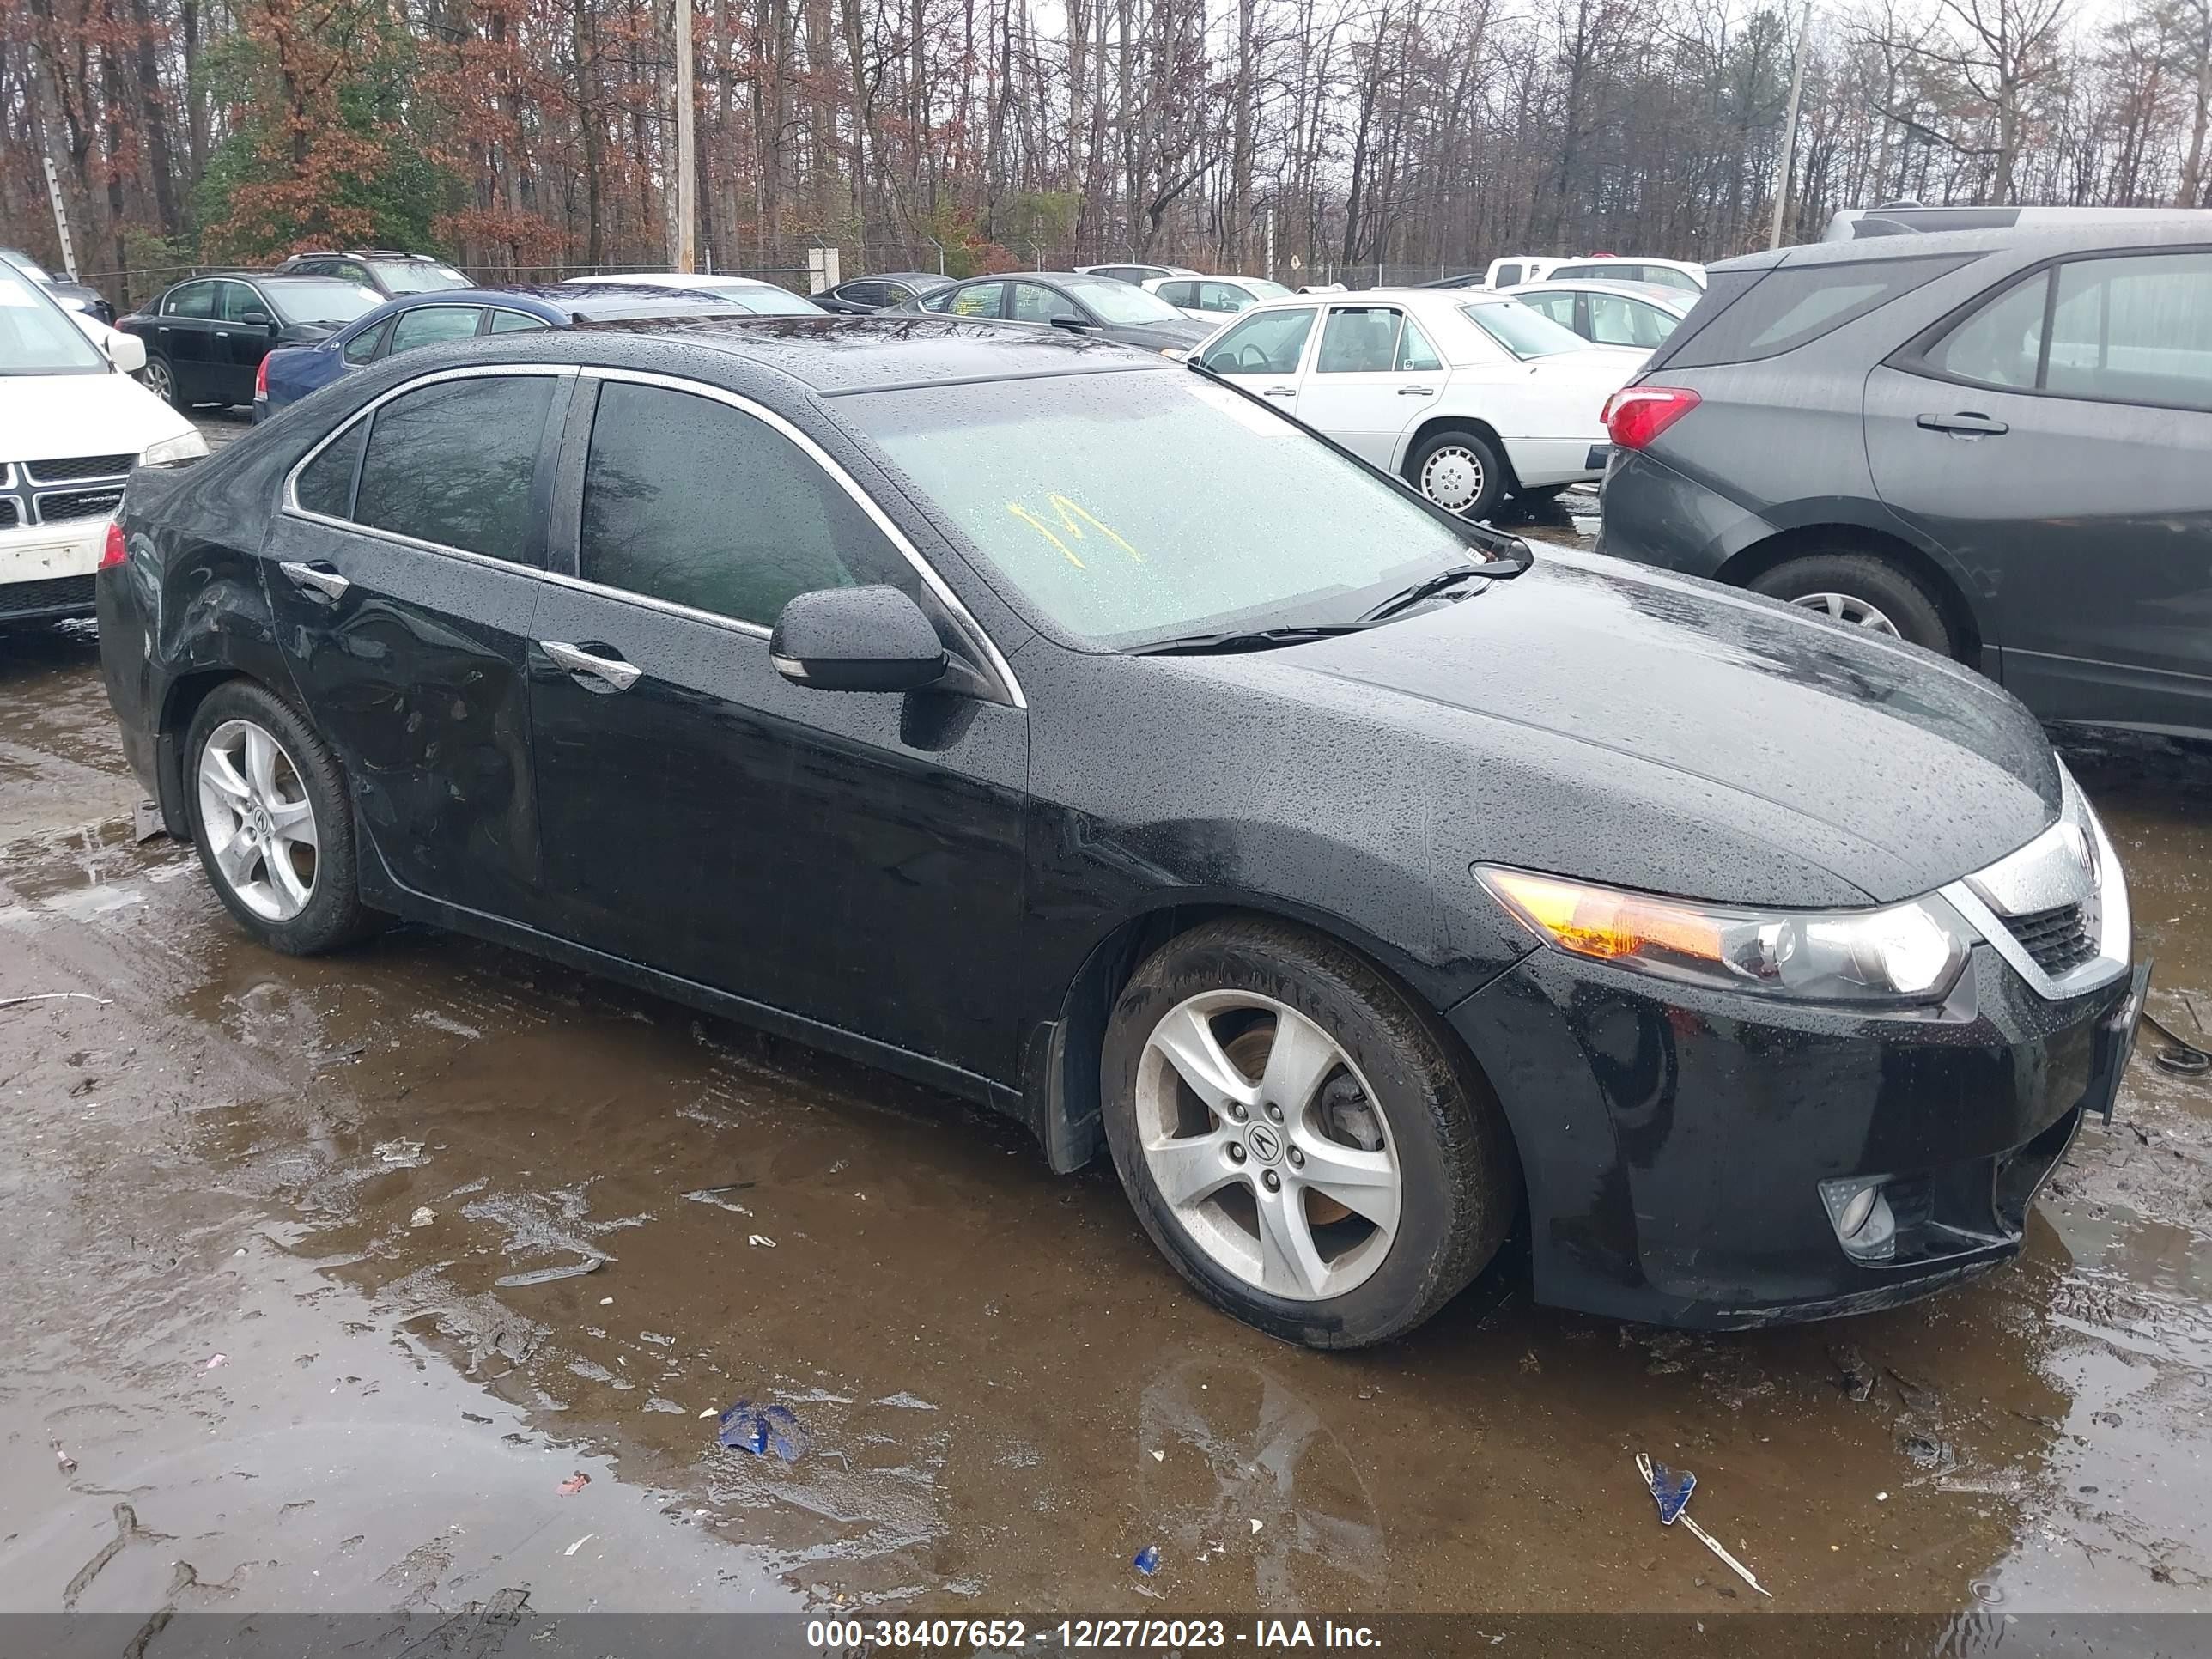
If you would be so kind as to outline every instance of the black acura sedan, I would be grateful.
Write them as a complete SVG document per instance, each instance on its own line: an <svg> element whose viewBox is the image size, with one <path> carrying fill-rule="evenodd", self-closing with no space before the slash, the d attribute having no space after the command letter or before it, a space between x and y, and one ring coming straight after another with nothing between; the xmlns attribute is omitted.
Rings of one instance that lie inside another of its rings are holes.
<svg viewBox="0 0 2212 1659"><path fill-rule="evenodd" d="M1728 1327L1889 1305L2015 1254L2029 1204L2086 1115L2109 1109L2141 1002L2123 874L2095 816L2024 708L1968 671L1746 594L1511 540L1461 521L1237 389L1163 358L1056 332L882 318L588 328L426 349L349 378L191 469L134 473L98 591L106 679L131 760L241 926L279 951L329 950L392 915L501 940L880 1065L997 1107L1030 1127L1055 1170L1109 1153L1146 1231L1202 1296L1272 1334L1323 1347L1388 1340L1433 1315L1524 1228L1537 1297L1612 1316Z"/></svg>

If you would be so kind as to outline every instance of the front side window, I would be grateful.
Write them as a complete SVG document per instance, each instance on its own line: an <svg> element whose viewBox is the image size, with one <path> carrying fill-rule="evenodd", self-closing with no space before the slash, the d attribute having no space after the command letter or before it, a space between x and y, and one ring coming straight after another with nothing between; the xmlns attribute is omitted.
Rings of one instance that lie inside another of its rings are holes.
<svg viewBox="0 0 2212 1659"><path fill-rule="evenodd" d="M375 360L380 355L392 329L392 319L386 318L350 339L343 349L343 361L357 368Z"/></svg>
<svg viewBox="0 0 2212 1659"><path fill-rule="evenodd" d="M1412 579L1481 554L1473 531L1331 449L1291 420L1197 374L1141 370L854 394L834 401L836 414L861 428L970 541L983 560L1069 635L1106 649L1249 623L1349 620ZM1163 490L1158 481L1188 472L1192 456L1206 458L1204 487ZM1273 314L1310 319L1310 311Z"/></svg>
<svg viewBox="0 0 2212 1659"><path fill-rule="evenodd" d="M185 284L172 290L164 301L161 314L183 319L210 319L215 315L217 284L211 282L200 282Z"/></svg>
<svg viewBox="0 0 2212 1659"><path fill-rule="evenodd" d="M267 305L253 289L246 284L235 282L225 282L218 284L217 319L233 323L246 324L250 313L258 313L265 317L270 315Z"/></svg>
<svg viewBox="0 0 2212 1659"><path fill-rule="evenodd" d="M1592 338L1598 343L1652 349L1663 343L1676 319L1656 307L1626 296L1593 292L1588 295Z"/></svg>
<svg viewBox="0 0 2212 1659"><path fill-rule="evenodd" d="M1207 282L1195 284L1182 284L1186 288L1195 287L1198 293L1197 307L1212 313L1232 313L1240 312L1254 303L1253 297L1238 286L1218 282ZM1164 296L1168 284L1164 284L1161 291Z"/></svg>
<svg viewBox="0 0 2212 1659"><path fill-rule="evenodd" d="M2081 260L2058 266L2044 387L2057 395L2134 404L2212 410L2212 253L2172 253Z"/></svg>
<svg viewBox="0 0 2212 1659"><path fill-rule="evenodd" d="M1590 349L1589 343L1574 332L1516 301L1470 303L1460 308L1476 326L1513 356L1523 361Z"/></svg>
<svg viewBox="0 0 2212 1659"><path fill-rule="evenodd" d="M482 315L480 308L453 306L423 306L401 313L394 320L390 354L396 355L408 350L477 335Z"/></svg>
<svg viewBox="0 0 2212 1659"><path fill-rule="evenodd" d="M1325 323L1316 368L1318 374L1389 372L1395 362L1401 314L1395 309L1381 307L1338 307L1331 309Z"/></svg>
<svg viewBox="0 0 2212 1659"><path fill-rule="evenodd" d="M1037 324L1049 324L1055 317L1079 315L1073 305L1052 289L1035 283L1016 282L1008 284L1012 302L1009 315L1011 319Z"/></svg>
<svg viewBox="0 0 2212 1659"><path fill-rule="evenodd" d="M1316 314L1311 307L1298 307L1266 312L1243 319L1206 350L1201 364L1207 371L1225 375L1258 374L1295 375Z"/></svg>
<svg viewBox="0 0 2212 1659"><path fill-rule="evenodd" d="M109 367L107 360L70 317L33 283L0 264L0 375L76 374L105 373Z"/></svg>
<svg viewBox="0 0 2212 1659"><path fill-rule="evenodd" d="M801 592L890 581L914 591L914 574L854 500L799 446L762 420L718 400L670 389L610 380L601 388L586 465L578 573L588 581L770 629L786 604Z"/></svg>
<svg viewBox="0 0 2212 1659"><path fill-rule="evenodd" d="M520 563L543 563L532 536L531 489L544 425L556 383L547 375L474 376L439 382L404 393L378 408L373 417L353 516L357 523L443 546Z"/></svg>

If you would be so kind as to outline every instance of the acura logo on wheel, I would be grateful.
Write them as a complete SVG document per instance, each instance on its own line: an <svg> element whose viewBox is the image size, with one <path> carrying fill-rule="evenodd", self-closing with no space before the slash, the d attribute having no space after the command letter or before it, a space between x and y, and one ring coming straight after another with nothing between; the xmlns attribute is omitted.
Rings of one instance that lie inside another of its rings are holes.
<svg viewBox="0 0 2212 1659"><path fill-rule="evenodd" d="M1256 1125L1249 1131L1249 1140L1251 1152L1255 1158L1264 1163L1273 1163L1280 1154L1281 1145L1276 1132L1264 1125Z"/></svg>

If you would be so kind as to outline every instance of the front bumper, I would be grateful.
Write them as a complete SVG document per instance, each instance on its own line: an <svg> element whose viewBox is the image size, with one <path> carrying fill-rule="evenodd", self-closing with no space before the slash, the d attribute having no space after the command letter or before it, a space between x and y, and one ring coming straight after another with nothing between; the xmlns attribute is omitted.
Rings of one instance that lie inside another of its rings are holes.
<svg viewBox="0 0 2212 1659"><path fill-rule="evenodd" d="M14 623L89 614L94 607L93 577L102 555L111 517L106 515L53 525L27 525L0 532L0 622Z"/></svg>
<svg viewBox="0 0 2212 1659"><path fill-rule="evenodd" d="M1737 1328L1889 1307L1984 1270L2018 1254L2029 1203L2087 1114L2107 1112L2130 1049L2147 965L2064 1002L2041 999L1986 945L1977 945L1958 988L1942 1009L1882 1015L1789 1005L1674 984L1541 949L1449 1016L1492 1077L1518 1140L1529 1201L1534 1290L1539 1301L1607 1316L1711 1328ZM1893 1255L1881 1261L1854 1259L1840 1240L1820 1183L1878 1176L1897 1221Z"/></svg>

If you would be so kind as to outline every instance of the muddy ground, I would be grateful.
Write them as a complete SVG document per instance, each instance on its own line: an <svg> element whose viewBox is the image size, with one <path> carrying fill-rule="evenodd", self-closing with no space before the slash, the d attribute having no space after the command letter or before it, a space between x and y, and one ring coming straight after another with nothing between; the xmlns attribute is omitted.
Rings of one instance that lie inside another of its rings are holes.
<svg viewBox="0 0 2212 1659"><path fill-rule="evenodd" d="M1689 1537L1660 1530L1631 1463L1638 1449L1699 1475L1694 1512L1757 1571L1780 1608L1820 1610L2211 1610L2212 1086L2136 1058L2113 1127L2090 1126L2042 1202L2021 1263L1933 1302L1846 1323L1709 1339L1599 1322L1474 1294L1385 1352L1325 1358L1279 1345L1209 1312L1156 1259L1106 1170L1056 1179L1021 1133L945 1097L507 951L410 928L338 958L301 963L249 946L218 906L187 848L131 833L137 792L118 753L87 629L0 635L0 996L84 993L0 1010L0 1609L453 1610L526 1589L532 1609L912 1609L957 1613L1747 1608L1753 1598ZM2201 1040L2212 1014L2212 751L2113 739L2069 747L2123 850L2164 1022ZM739 1398L788 1407L805 1442L793 1462L718 1447L713 1413ZM599 1255L597 1272L533 1285L499 1280Z"/></svg>

